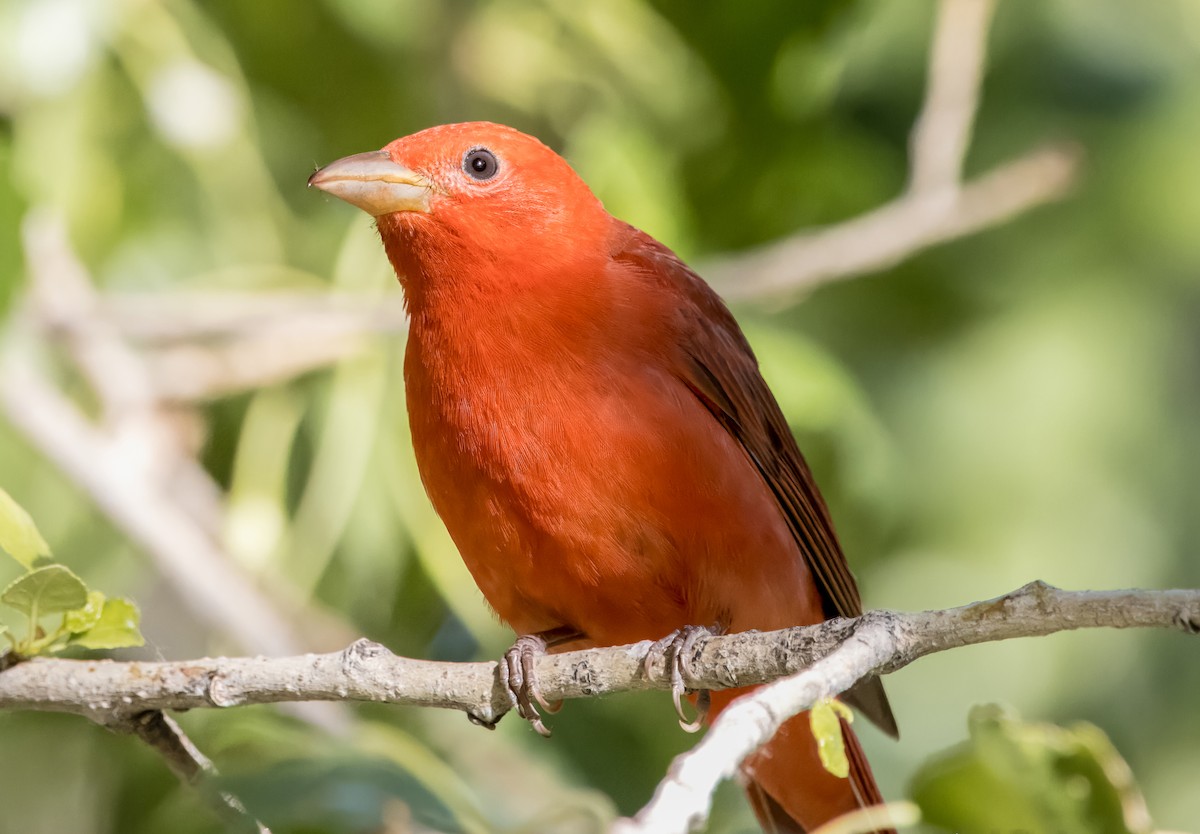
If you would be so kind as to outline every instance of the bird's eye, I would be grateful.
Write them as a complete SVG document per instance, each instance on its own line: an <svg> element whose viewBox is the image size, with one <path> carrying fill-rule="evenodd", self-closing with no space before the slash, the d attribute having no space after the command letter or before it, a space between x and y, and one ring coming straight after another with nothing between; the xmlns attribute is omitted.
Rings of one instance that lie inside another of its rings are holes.
<svg viewBox="0 0 1200 834"><path fill-rule="evenodd" d="M469 151L463 159L463 170L476 180L485 181L494 177L498 171L499 164L494 154L486 148L476 148Z"/></svg>

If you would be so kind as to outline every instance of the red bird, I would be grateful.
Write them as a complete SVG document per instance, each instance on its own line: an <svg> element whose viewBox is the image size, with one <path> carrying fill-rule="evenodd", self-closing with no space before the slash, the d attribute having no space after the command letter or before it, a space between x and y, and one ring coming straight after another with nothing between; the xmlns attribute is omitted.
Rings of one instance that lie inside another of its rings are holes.
<svg viewBox="0 0 1200 834"><path fill-rule="evenodd" d="M737 323L716 293L666 246L609 214L565 160L534 138L498 124L470 123L432 128L325 166L308 182L372 214L404 292L411 321L404 367L413 444L424 486L483 594L501 618L524 636L506 657L524 715L541 727L530 697L533 652L546 646L622 645L701 625L728 632L775 629L861 614L860 597L809 469ZM823 769L804 714L794 719L744 766L750 801L768 831L807 832L842 813L882 801L865 757L847 727L851 777L841 780ZM897 729L878 678L868 680L843 697L893 736ZM716 691L711 697L714 715L740 693Z"/></svg>

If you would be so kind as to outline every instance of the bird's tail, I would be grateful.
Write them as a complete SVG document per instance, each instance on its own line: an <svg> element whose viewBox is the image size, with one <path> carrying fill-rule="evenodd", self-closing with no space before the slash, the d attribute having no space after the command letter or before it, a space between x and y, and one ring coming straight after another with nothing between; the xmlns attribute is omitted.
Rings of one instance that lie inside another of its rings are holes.
<svg viewBox="0 0 1200 834"><path fill-rule="evenodd" d="M808 712L804 712L785 722L773 739L744 763L742 773L749 801L766 834L808 834L836 817L883 801L865 756L854 733L843 720L842 727L850 769L848 778L840 778L828 772L820 762L815 739L810 729ZM734 699L749 690L712 691L709 718L713 719ZM879 834L895 834L894 829L879 829Z"/></svg>

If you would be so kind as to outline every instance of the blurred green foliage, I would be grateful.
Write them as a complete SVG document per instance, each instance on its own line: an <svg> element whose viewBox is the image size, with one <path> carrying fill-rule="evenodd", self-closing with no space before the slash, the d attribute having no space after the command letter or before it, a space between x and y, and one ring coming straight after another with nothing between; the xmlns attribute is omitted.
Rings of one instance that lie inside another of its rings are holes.
<svg viewBox="0 0 1200 834"><path fill-rule="evenodd" d="M366 217L303 188L313 166L439 122L493 118L535 133L566 154L614 213L644 227L694 262L871 209L905 184L907 135L921 98L933 4L864 0L698 4L681 0L310 0L0 0L0 305L13 317L27 277L18 234L23 214L38 205L61 211L84 262L106 291L335 289L375 295L398 292ZM937 608L1000 594L1035 578L1072 588L1200 586L1196 472L1200 467L1200 106L1200 6L1191 1L1050 0L1000 4L968 171L978 172L1048 139L1073 138L1088 151L1087 175L1073 199L914 258L882 275L824 288L793 308L736 310L824 488L869 606ZM204 404L204 463L230 492L227 547L246 569L401 653L447 660L497 656L511 637L488 613L423 494L409 450L400 371L402 340L379 337L357 358L298 380ZM363 707L354 737L332 741L274 710L184 716L183 722L255 811L279 816L276 832L403 830L387 797L403 796L420 822L449 830L594 831L610 813L637 809L688 738L676 731L667 699L627 696L568 705L546 743L512 720L488 735L455 714ZM926 659L887 680L905 738L897 745L861 729L885 796L902 796L918 763L961 738L970 705L1003 700L1039 721L1087 721L1106 730L1138 776L1157 826L1185 830L1200 820L1196 645L1177 635L1093 632L964 649ZM138 744L63 717L0 714L0 831L43 832L216 832L220 825ZM181 657L225 648L181 611L177 596L77 490L0 421L0 479L88 583L119 590L143 603L149 656ZM733 787L721 792L711 831L754 830Z"/></svg>
<svg viewBox="0 0 1200 834"><path fill-rule="evenodd" d="M970 739L924 764L913 778L913 795L924 811L923 822L957 834L983 834L996 831L1042 831L1066 834L1151 834L1152 828L1143 802L1127 766L1099 728L1085 723L1066 728L1020 721L993 705L974 709L970 716Z"/></svg>

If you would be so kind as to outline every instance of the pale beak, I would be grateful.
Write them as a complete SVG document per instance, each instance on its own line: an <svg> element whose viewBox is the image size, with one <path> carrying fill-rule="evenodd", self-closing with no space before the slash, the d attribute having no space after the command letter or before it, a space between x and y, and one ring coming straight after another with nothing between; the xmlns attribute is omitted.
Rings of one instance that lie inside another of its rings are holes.
<svg viewBox="0 0 1200 834"><path fill-rule="evenodd" d="M341 199L377 217L397 212L428 212L432 185L426 178L392 160L386 152L381 150L357 154L340 159L316 171L308 180L308 187L315 187Z"/></svg>

